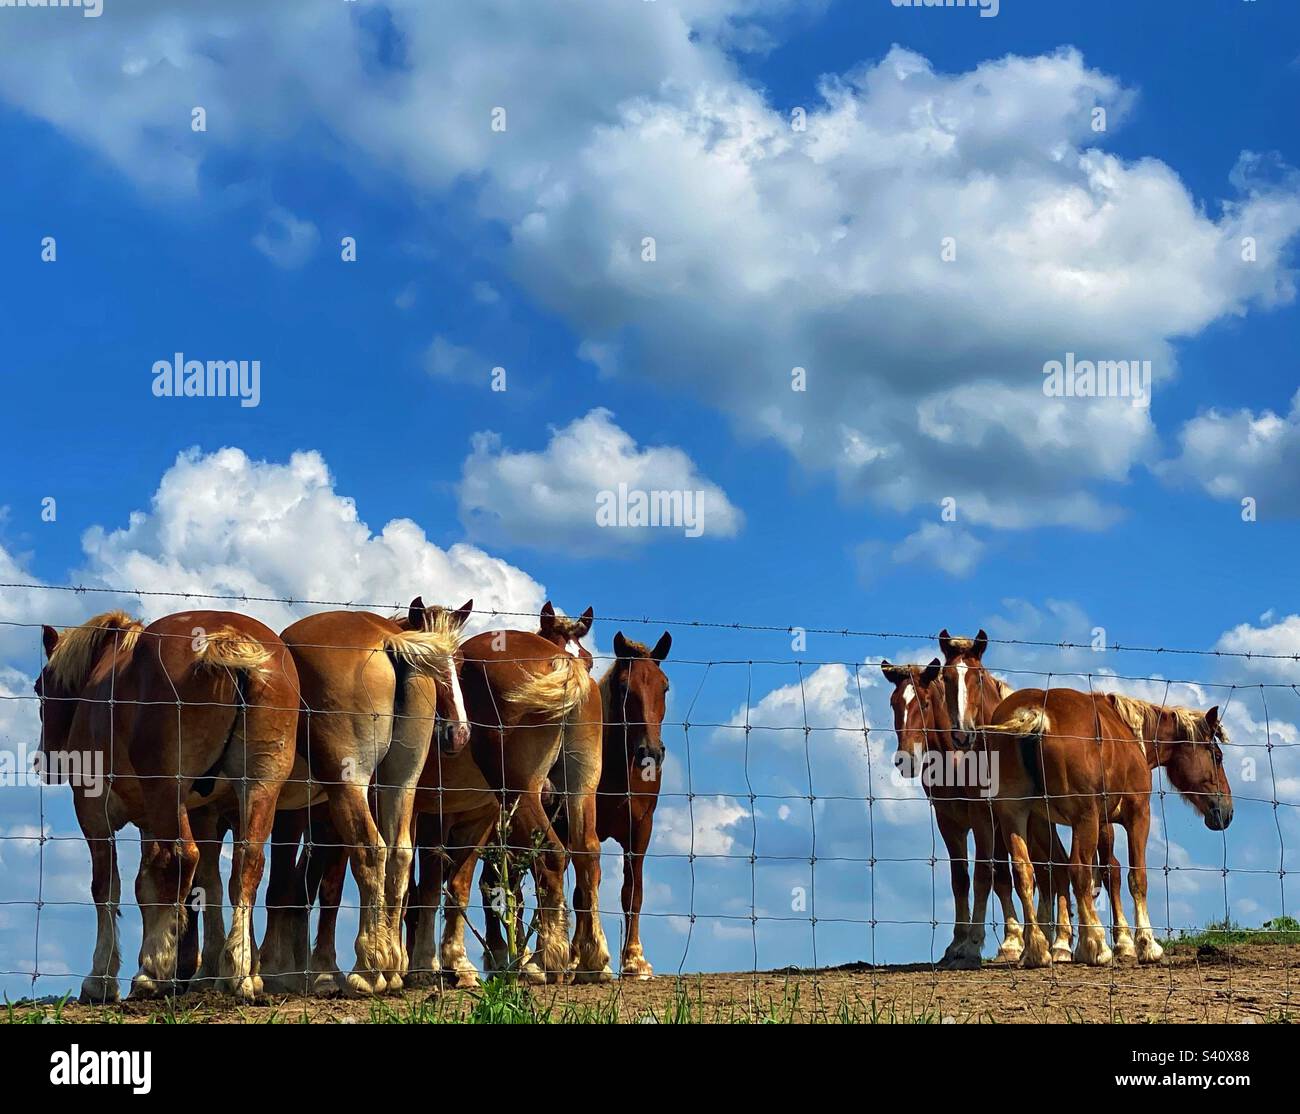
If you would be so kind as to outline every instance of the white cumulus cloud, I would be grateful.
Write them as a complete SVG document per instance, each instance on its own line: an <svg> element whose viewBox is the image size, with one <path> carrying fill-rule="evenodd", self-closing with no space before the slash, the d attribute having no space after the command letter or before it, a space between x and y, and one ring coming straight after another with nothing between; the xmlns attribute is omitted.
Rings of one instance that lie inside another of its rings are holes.
<svg viewBox="0 0 1300 1114"><path fill-rule="evenodd" d="M702 476L686 451L672 446L642 447L601 407L553 432L545 450L508 450L496 434L477 433L458 488L461 516L466 526L476 537L535 548L585 553L618 553L664 538L727 538L738 534L744 517L717 484ZM673 515L659 515L659 525L640 525L631 508L636 494L665 493L672 497ZM618 515L620 500L626 514ZM610 515L597 514L603 507Z"/></svg>

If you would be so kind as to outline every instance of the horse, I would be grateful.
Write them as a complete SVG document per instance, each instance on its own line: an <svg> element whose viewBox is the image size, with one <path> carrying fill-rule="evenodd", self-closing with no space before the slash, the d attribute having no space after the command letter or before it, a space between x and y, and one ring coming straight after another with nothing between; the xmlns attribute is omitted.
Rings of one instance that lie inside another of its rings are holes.
<svg viewBox="0 0 1300 1114"><path fill-rule="evenodd" d="M599 681L603 709L602 772L598 790L596 825L599 840L616 839L623 851L623 886L620 894L625 924L619 971L623 978L650 979L654 970L644 956L639 930L644 889L643 872L661 786L666 750L661 734L670 684L661 667L671 648L672 637L666 630L652 649L617 632L613 643L615 662Z"/></svg>
<svg viewBox="0 0 1300 1114"><path fill-rule="evenodd" d="M480 879L480 886L484 901L486 934L485 947L489 961L495 968L508 963L508 951L502 927L502 916L508 914L503 898L505 894L501 869L504 863L494 856L484 859ZM537 634L580 661L590 674L595 660L581 641L589 632L594 619L594 611L590 606L576 619L558 614L548 599L540 610ZM509 884L513 894L513 922L516 941L524 942L527 934L524 923L522 873L515 870ZM560 801L555 792L554 784L549 777L543 788L543 803L549 818L558 835L563 839ZM526 947L522 966L529 969L530 961ZM512 838L527 840L527 834Z"/></svg>
<svg viewBox="0 0 1300 1114"><path fill-rule="evenodd" d="M986 745L999 755L1001 776L994 809L1015 864L1015 878L1027 919L1025 966L1047 967L1053 961L1032 911L1034 878L1024 837L1028 817L1035 814L1072 826L1070 873L1079 909L1080 931L1074 958L1095 966L1108 965L1114 957L1094 907L1092 876L1103 824L1117 822L1126 829L1130 861L1129 881L1137 918L1137 959L1151 963L1161 958L1147 913L1146 842L1150 826L1151 761L1142 731L1131 724L1113 697L1067 689L1019 691L1000 703L991 723L981 730ZM1183 727L1166 730L1178 739L1159 744L1171 752L1166 767L1172 784L1203 816L1210 830L1222 830L1231 822L1231 795L1222 766L1222 753L1215 739L1220 728L1216 713L1202 717L1187 732L1193 738L1177 738Z"/></svg>
<svg viewBox="0 0 1300 1114"><path fill-rule="evenodd" d="M589 606L577 619L557 614L552 604L548 599L541 609L537 634L579 659L590 674L594 664L592 654L581 642L590 631L594 618L593 608Z"/></svg>
<svg viewBox="0 0 1300 1114"><path fill-rule="evenodd" d="M1140 739L1151 773L1160 766L1183 795L1197 801L1204 799L1203 819L1211 830L1224 830L1231 821L1233 809L1231 790L1223 764L1222 744L1230 742L1216 706L1205 712L1180 706L1167 706L1108 692L1106 698ZM1138 932L1136 945L1124 914L1120 867L1113 853L1113 825L1106 821L1100 828L1099 855L1106 864L1104 879L1113 914L1112 933L1113 953L1117 957L1136 957L1140 962L1155 963L1163 957L1163 949L1154 937L1147 908L1145 871L1129 870L1129 887L1134 900ZM1205 779L1208 772L1204 759L1207 752L1216 772L1212 785Z"/></svg>
<svg viewBox="0 0 1300 1114"><path fill-rule="evenodd" d="M484 859L480 877L480 888L483 895L486 927L485 950L489 964L498 970L509 964L509 951L503 931L502 917L512 915L504 899L506 891L501 870L508 863L493 856ZM590 606L577 618L559 615L548 599L540 610L537 634L582 663L589 674L593 670L594 659L581 640L589 634L594 618L594 611ZM513 901L513 923L516 941L524 942L527 935L524 920L522 873L515 870L509 880ZM549 777L543 788L543 803L550 821L559 836L563 839L560 799L556 796L554 784ZM525 946L522 967L535 977L536 971ZM528 834L513 832L510 838L526 846ZM449 910L448 917L449 921L458 914Z"/></svg>
<svg viewBox="0 0 1300 1114"><path fill-rule="evenodd" d="M890 699L898 745L893 762L903 777L920 777L948 852L955 910L953 938L938 965L946 969L977 969L982 961L988 893L991 888L996 892L1004 914L1005 932L996 958L1012 963L1020 958L1024 939L1011 899L1011 879L1005 845L993 820L990 802L980 793L978 759L974 752L963 754L953 740L943 683L941 662L936 657L928 666L881 663L883 675L895 687ZM973 832L975 847L975 904L972 916L969 906L970 879L967 866L967 841ZM1042 841L1047 834L1036 828Z"/></svg>
<svg viewBox="0 0 1300 1114"><path fill-rule="evenodd" d="M599 715L590 702L599 696L582 663L537 636L518 631L496 631L477 636L461 646L460 679L471 728L471 744L462 754L429 754L416 786L414 840L420 871L411 888L405 919L411 985L429 985L447 971L460 987L476 985L479 975L464 952L463 933L473 872L483 845L503 811L513 813L512 831L523 850L539 843L533 869L539 892L539 949L542 966L530 962L521 971L529 981L563 981L570 953L564 892L565 847L553 830L544 800L553 768L567 774L571 786L594 788L599 776L599 752L591 745ZM574 948L597 973L608 968L608 951L596 911L599 862L597 845L575 864L581 878L574 897L579 920ZM322 911L315 956L333 954L332 928L342 882L330 854L317 847L299 891L309 904L319 889ZM448 891L441 948L434 950L434 921L445 879ZM583 850L595 841L593 823L584 828L579 814ZM499 957L488 953L488 966L500 968ZM421 623L413 605L408 626Z"/></svg>
<svg viewBox="0 0 1300 1114"><path fill-rule="evenodd" d="M412 859L411 824L417 785L436 735L438 754L454 758L471 742L468 706L460 681L460 632L473 607L472 599L456 610L426 609L417 597L404 624L367 611L329 611L305 617L281 633L296 663L302 686L297 751L305 759L309 806L323 788L336 845L345 849L361 897L355 968L343 979L333 961L332 920L328 951L319 942L312 960L313 990L317 993L375 994L401 988L408 964L400 930ZM306 864L295 864L297 841L309 823L300 817L285 817L282 840L294 853L273 854L267 936L278 976L301 972L310 904L306 897ZM374 782L375 818L367 800Z"/></svg>
<svg viewBox="0 0 1300 1114"><path fill-rule="evenodd" d="M510 817L511 846L505 854L529 852L538 898L538 956L521 965L521 973L531 981L563 982L571 967L576 982L602 982L613 978L609 952L599 917L600 848L596 825L596 794L601 775L601 697L583 662L536 633L509 630L483 633L465 643L462 682L474 726L471 742L475 762ZM567 935L564 884L566 857L573 862L575 930L571 946ZM510 965L500 940L491 936L493 918L490 914L485 963L497 971ZM558 836L542 798L550 787L561 798L566 838ZM493 913L501 908L500 892L489 901Z"/></svg>
<svg viewBox="0 0 1300 1114"><path fill-rule="evenodd" d="M598 840L615 839L623 849L624 881L620 897L625 921L619 971L623 978L649 979L654 975L640 942L640 913L644 896L643 873L645 857L652 833L665 753L661 732L669 683L660 666L671 648L671 635L665 631L653 650L619 633L614 638L615 660L598 683L602 707L601 773L596 793L596 832ZM539 634L591 666L591 658L579 641L589 630L594 616L590 606L577 621L556 616L548 600L540 615ZM500 879L493 864L485 863L482 879L489 953L505 949L500 916ZM572 848L567 823L558 798L550 816L558 835ZM523 908L518 877L515 881L515 910ZM517 913L516 933L522 929L522 915Z"/></svg>
<svg viewBox="0 0 1300 1114"><path fill-rule="evenodd" d="M939 646L944 658L942 671L946 709L953 727L952 738L958 749L968 749L976 742L978 728L990 722L997 705L1015 690L984 668L983 657L988 645L988 636L982 628L973 639L951 636L945 627L938 635ZM1048 924L1052 905L1056 906L1054 941L1051 951L1056 962L1069 962L1072 956L1072 927L1069 897L1070 881L1065 866L1068 856L1052 823L1043 828L1036 820L1029 831L1041 903L1037 920ZM1006 854L1006 846L999 835L1000 857ZM1018 933L1019 952L1023 955L1023 935ZM992 767L993 776L997 777L997 767Z"/></svg>
<svg viewBox="0 0 1300 1114"><path fill-rule="evenodd" d="M249 1000L260 990L252 938L252 910L264 864L264 848L281 788L292 768L298 711L298 677L293 659L275 633L256 620L233 612L200 610L170 615L147 625L116 609L63 632L42 627L46 662L35 685L42 722L40 753L45 763L75 754L109 765L107 785L72 779L74 807L92 859L91 891L98 917L92 969L81 985L82 1002L116 1002L120 961L115 922L120 896L115 834L129 822L141 829L141 859L135 887L144 925L138 970L130 992L139 998L168 993L178 986L178 943L190 923L188 903L201 852L190 825L190 812L210 805L232 815L235 838L230 890L233 912L230 932L221 939L219 984L232 994ZM220 870L205 888L204 899L220 901Z"/></svg>

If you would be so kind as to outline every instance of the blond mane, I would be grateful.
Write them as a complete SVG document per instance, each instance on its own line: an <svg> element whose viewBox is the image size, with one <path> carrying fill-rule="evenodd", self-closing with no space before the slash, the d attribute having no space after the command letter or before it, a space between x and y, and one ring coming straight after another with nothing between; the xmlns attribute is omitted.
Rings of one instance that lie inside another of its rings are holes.
<svg viewBox="0 0 1300 1114"><path fill-rule="evenodd" d="M384 649L399 656L419 672L434 676L444 683L450 684L449 669L454 668L454 659L463 640L462 625L455 617L455 613L440 607L424 609L424 627L420 630L404 630L384 636ZM404 622L406 615L394 616L394 622Z"/></svg>
<svg viewBox="0 0 1300 1114"><path fill-rule="evenodd" d="M1210 733L1204 712L1185 706L1161 705L1152 702L1115 693L1109 693L1108 698L1126 724L1135 732L1145 749L1148 741L1154 742L1157 729L1162 716L1171 718L1175 725L1175 738L1180 741L1207 742L1216 734L1224 743L1228 741L1226 730L1220 724L1216 732Z"/></svg>
<svg viewBox="0 0 1300 1114"><path fill-rule="evenodd" d="M106 638L115 633L119 636L116 641L118 648L128 653L132 652L145 625L122 610L112 610L93 617L80 626L62 631L47 664L50 678L57 685L70 691L78 691L85 686Z"/></svg>

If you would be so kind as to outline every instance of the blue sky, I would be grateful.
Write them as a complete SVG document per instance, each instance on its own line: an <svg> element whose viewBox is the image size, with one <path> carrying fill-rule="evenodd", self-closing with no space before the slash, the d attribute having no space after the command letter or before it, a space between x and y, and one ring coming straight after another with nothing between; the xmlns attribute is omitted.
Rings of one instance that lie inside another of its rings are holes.
<svg viewBox="0 0 1300 1114"><path fill-rule="evenodd" d="M384 601L412 596L532 611L546 597L571 613L913 633L986 627L994 638L1117 644L1296 653L1300 416L1295 366L1300 16L1279 3L1029 5L1005 0L997 17L869 3L727 0L577 5L279 4L113 4L96 20L72 10L6 10L0 124L7 176L0 218L5 435L0 441L0 580ZM910 803L817 802L817 917L865 923L817 926L819 959L922 959L942 952L947 878L931 872L928 806L865 764L852 669L817 664L931 657L924 639L811 636L800 653L783 634L674 627L672 721L691 719L689 785L682 728L668 731L672 792L655 846L646 953L661 970L748 966L752 843L761 963L809 963L810 926L788 906L813 850L796 657L812 692L817 797L909 796ZM1276 763L1226 837L1212 836L1179 805L1157 839L1176 870L1153 879L1161 924L1265 919L1281 910L1278 857L1300 834L1291 803L1300 800L1300 700L1286 687L1233 692L1231 728L1245 755ZM1018 685L1068 670L1194 681L1177 698L1208 706L1231 692L1203 686L1296 683L1295 666L1268 660L1079 652L1002 645L988 659ZM11 787L1 796L0 970L31 968L40 793ZM27 693L40 648L30 623L81 621L111 599L0 589L0 661L4 694ZM705 492L705 534L596 527L595 493L618 484ZM179 350L191 358L260 360L261 403L153 397L151 367ZM1151 360L1151 401L1045 398L1041 367L1071 350L1081 358ZM47 874L64 901L83 900L88 869L64 791L46 791ZM89 959L85 909L45 908L38 989L54 990ZM873 762L893 753L884 688L873 665L861 673ZM736 730L750 712L785 731L751 735L750 772L786 801L749 802ZM29 703L0 705L6 747L31 735ZM598 621L593 646L607 652L615 627ZM789 390L792 367L807 368L807 391ZM124 598L149 618L166 602Z"/></svg>

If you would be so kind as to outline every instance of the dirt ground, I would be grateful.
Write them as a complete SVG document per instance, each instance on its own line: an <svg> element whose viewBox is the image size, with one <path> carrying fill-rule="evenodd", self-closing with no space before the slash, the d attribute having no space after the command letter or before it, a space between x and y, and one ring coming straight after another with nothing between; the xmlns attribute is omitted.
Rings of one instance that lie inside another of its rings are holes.
<svg viewBox="0 0 1300 1114"><path fill-rule="evenodd" d="M549 1021L725 1021L982 1022L1268 1022L1300 1019L1300 946L1171 947L1164 964L1145 968L1127 963L1100 970L1061 964L1043 972L990 963L976 971L936 971L925 965L871 968L866 963L817 972L777 971L674 976L667 973L647 982L538 988L523 997ZM239 1007L212 993L178 998L173 1014L183 1021L218 1023L362 1023L380 1021L453 1020L477 1009L477 1020L488 1020L481 996L464 992L413 991L372 1001L346 999L278 998ZM168 1015L167 1006L156 1002L126 1002L110 1018L142 1023ZM70 1003L62 1009L61 1021L101 1021L107 1010ZM18 1005L12 1016L19 1021L33 1008Z"/></svg>

